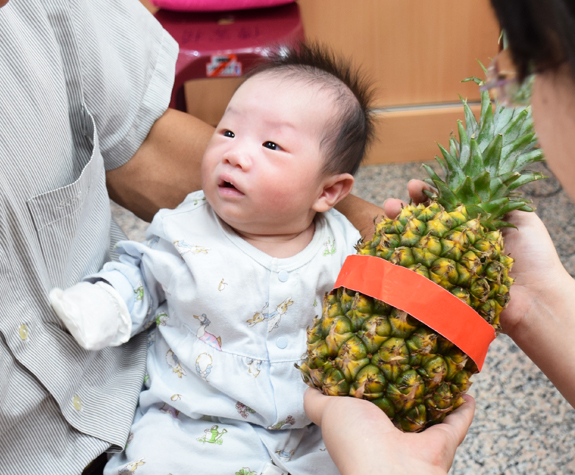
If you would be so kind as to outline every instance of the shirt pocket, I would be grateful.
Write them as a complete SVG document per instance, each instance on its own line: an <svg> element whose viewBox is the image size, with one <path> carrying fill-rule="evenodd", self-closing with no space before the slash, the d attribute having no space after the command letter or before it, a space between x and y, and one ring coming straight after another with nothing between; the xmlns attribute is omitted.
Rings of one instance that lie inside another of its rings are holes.
<svg viewBox="0 0 575 475"><path fill-rule="evenodd" d="M32 217L49 279L49 287L67 288L80 280L83 276L97 271L109 257L109 250L111 215L108 195L105 182L105 168L100 150L96 125L91 114L84 108L85 127L84 135L92 146L90 158L78 177L73 183L44 193L28 200L27 205Z"/></svg>

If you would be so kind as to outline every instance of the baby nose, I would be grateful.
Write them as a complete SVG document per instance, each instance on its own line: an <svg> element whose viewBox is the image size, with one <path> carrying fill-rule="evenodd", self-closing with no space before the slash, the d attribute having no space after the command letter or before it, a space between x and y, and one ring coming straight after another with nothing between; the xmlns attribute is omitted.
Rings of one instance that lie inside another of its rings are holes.
<svg viewBox="0 0 575 475"><path fill-rule="evenodd" d="M250 167L251 163L251 159L247 151L239 149L235 149L225 153L223 159L232 166L241 168L246 169Z"/></svg>

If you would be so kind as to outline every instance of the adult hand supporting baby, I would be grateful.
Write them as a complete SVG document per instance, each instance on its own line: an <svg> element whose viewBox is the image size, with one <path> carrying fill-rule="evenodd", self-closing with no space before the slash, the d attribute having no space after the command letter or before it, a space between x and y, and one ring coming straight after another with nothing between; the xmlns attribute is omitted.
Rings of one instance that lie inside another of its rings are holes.
<svg viewBox="0 0 575 475"><path fill-rule="evenodd" d="M446 474L451 467L456 449L464 439L473 418L475 407L475 400L469 395L463 396L466 402L446 418L443 423L431 427L420 433L405 433L396 428L382 410L373 404L367 401L350 397L325 396L315 389L308 389L305 394L304 405L306 413L311 420L322 428L322 434L327 449L342 475L354 475L362 473L400 475L404 474L423 473L427 475Z"/></svg>

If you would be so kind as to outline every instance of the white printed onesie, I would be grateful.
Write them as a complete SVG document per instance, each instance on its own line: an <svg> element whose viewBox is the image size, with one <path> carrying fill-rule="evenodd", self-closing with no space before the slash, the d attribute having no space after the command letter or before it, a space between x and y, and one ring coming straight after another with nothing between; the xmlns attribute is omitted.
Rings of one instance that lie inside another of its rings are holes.
<svg viewBox="0 0 575 475"><path fill-rule="evenodd" d="M303 396L306 386L294 364L300 362L306 346L306 329L321 312L323 295L330 290L347 255L352 253L360 235L344 216L334 210L316 216L316 228L311 244L291 258L274 258L251 246L219 219L205 199L203 192L191 193L175 210L161 210L154 218L144 243L125 241L117 244L121 262L108 262L100 273L90 276L86 280L105 279L122 295L130 311L134 334L157 323L150 331L146 380L126 451L113 457L106 468L105 474L125 473L242 475L279 474L338 474L323 444L320 432L304 414Z"/></svg>

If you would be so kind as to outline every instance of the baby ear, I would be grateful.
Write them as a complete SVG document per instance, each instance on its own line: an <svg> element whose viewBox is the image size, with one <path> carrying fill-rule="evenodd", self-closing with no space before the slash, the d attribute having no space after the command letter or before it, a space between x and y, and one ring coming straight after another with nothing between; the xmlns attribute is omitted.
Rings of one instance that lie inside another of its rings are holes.
<svg viewBox="0 0 575 475"><path fill-rule="evenodd" d="M324 212L329 210L346 197L351 192L354 182L354 178L349 172L336 175L330 176L325 179L322 192L312 207L313 210L317 212Z"/></svg>

